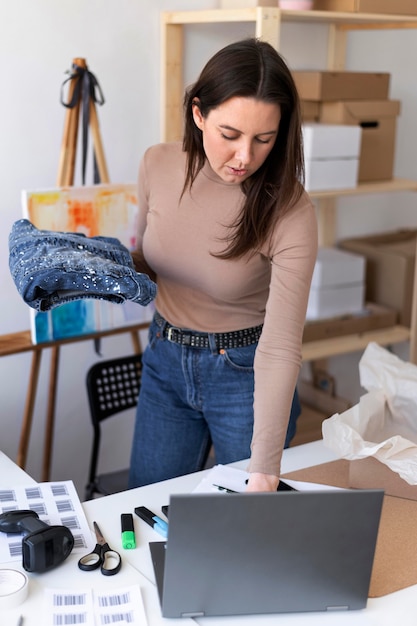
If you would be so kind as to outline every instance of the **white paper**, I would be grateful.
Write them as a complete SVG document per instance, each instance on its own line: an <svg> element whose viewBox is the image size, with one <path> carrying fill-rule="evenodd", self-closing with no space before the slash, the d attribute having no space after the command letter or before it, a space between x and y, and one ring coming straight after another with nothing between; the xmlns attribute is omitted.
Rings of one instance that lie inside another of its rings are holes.
<svg viewBox="0 0 417 626"><path fill-rule="evenodd" d="M209 472L206 477L204 477L193 491L196 493L223 493L227 494L227 489L236 492L244 492L246 488L246 481L249 477L249 473L245 471L219 464L214 466Z"/></svg>
<svg viewBox="0 0 417 626"><path fill-rule="evenodd" d="M358 404L341 414L336 414L322 423L323 443L341 457L351 460L373 457L387 466L412 486L417 484L417 365L403 362L399 358L375 343L370 343L364 353L359 364L361 383L369 392L361 397Z"/></svg>
<svg viewBox="0 0 417 626"><path fill-rule="evenodd" d="M200 482L192 493L222 493L226 494L230 492L236 492L241 493L245 491L246 487L246 482L249 477L249 473L238 469L222 465L215 465ZM298 491L333 490L339 490L340 488L329 485L324 485L316 483L312 483L283 478L284 481Z"/></svg>
<svg viewBox="0 0 417 626"><path fill-rule="evenodd" d="M16 510L32 510L36 512L41 520L49 525L62 525L68 527L72 533L75 541L72 553L86 553L94 547L95 543L90 530L80 501L74 485L72 481L62 481L60 482L48 482L31 485L6 488L0 488L0 513ZM0 531L0 562L17 561L22 561L22 542L23 534L7 534Z"/></svg>
<svg viewBox="0 0 417 626"><path fill-rule="evenodd" d="M56 626L74 624L85 626L100 626L104 624L129 624L133 626L146 626L147 622L141 591L138 584L126 587L113 589L109 591L80 588L76 589L45 589L44 602L44 618L42 622L43 626Z"/></svg>

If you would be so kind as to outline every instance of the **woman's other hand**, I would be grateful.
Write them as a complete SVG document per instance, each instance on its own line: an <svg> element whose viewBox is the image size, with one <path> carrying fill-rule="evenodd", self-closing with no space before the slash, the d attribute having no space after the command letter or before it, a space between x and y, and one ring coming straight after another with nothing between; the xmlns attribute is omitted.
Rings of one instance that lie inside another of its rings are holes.
<svg viewBox="0 0 417 626"><path fill-rule="evenodd" d="M254 473L250 473L247 487L245 492L270 492L268 491L276 492L279 482L278 476L255 472Z"/></svg>

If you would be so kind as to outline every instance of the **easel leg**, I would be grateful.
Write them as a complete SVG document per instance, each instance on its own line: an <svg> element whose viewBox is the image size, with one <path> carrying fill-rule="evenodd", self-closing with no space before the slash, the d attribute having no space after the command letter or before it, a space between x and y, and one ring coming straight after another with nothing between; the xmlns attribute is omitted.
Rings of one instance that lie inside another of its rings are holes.
<svg viewBox="0 0 417 626"><path fill-rule="evenodd" d="M142 352L141 340L140 338L139 331L132 331L131 333L131 337L135 354L141 354Z"/></svg>
<svg viewBox="0 0 417 626"><path fill-rule="evenodd" d="M107 167L106 160L104 154L100 132L99 127L97 114L95 105L93 101L90 101L90 128L92 136L99 174L101 183L106 183L110 182Z"/></svg>
<svg viewBox="0 0 417 626"><path fill-rule="evenodd" d="M54 429L56 398L56 393L58 374L60 347L55 345L52 349L51 358L50 378L48 400L48 408L46 426L44 448L44 454L42 474L42 480L47 482L50 478L50 470L52 453L52 449Z"/></svg>
<svg viewBox="0 0 417 626"><path fill-rule="evenodd" d="M37 349L33 351L30 375L28 390L25 406L18 451L17 458L17 464L23 469L25 469L27 457L27 453L31 430L32 421L37 389L42 353L42 349Z"/></svg>

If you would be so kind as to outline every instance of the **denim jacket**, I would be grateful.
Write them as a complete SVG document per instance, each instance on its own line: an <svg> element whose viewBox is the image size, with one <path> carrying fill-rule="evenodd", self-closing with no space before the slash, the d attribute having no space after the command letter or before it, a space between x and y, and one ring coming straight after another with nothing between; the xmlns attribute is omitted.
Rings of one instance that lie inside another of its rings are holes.
<svg viewBox="0 0 417 626"><path fill-rule="evenodd" d="M13 224L9 237L9 266L12 277L19 293L27 304L38 311L47 311L67 302L87 298L103 299L120 304L128 300L144 306L150 303L156 295L156 284L145 274L136 272L129 251L118 239L104 236L88 237L82 234L58 232L38 229L27 219L20 219Z"/></svg>

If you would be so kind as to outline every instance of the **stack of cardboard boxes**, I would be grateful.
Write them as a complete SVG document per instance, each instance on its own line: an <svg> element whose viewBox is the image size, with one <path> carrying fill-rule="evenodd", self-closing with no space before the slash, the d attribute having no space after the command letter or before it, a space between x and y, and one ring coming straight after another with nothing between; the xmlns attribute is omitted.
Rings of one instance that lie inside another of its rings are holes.
<svg viewBox="0 0 417 626"><path fill-rule="evenodd" d="M294 71L293 75L302 103L304 151L306 171L306 190L311 191L354 187L359 183L388 180L393 178L397 117L400 111L400 102L389 98L390 77L388 73L337 71ZM304 340L308 341L393 325L396 320L396 313L389 308L393 301L373 297L373 290L368 285L370 275L365 263L369 258L364 246L358 246L350 241L344 246L344 250L362 256L346 257L341 249L323 249L319 251L310 294ZM366 305L366 301L385 306Z"/></svg>
<svg viewBox="0 0 417 626"><path fill-rule="evenodd" d="M342 143L342 136L337 140L343 126L361 132L360 143L357 155L358 159L357 182L367 182L389 180L393 177L397 117L400 111L400 101L389 99L390 74L384 73L338 71L294 71L293 75L302 103L304 126L310 133L314 132L317 136L317 143L327 142L329 124L333 131L333 141L339 148L333 152L334 158L340 159L341 173L348 173L347 158L354 158L351 142ZM306 154L306 187L309 191L334 187L330 172L327 186L317 185L317 181L311 178L313 159L321 156ZM346 183L345 187L355 186Z"/></svg>
<svg viewBox="0 0 417 626"><path fill-rule="evenodd" d="M347 251L362 255L366 260L366 299L392 309L396 315L396 319L401 325L409 327L412 320L412 304L414 284L415 259L417 240L417 229L405 229L397 231L383 233L361 237L345 239L339 242L340 247Z"/></svg>
<svg viewBox="0 0 417 626"><path fill-rule="evenodd" d="M354 12L382 14L411 15L417 15L417 6L415 0L314 0L313 8L317 10L324 10L346 12Z"/></svg>
<svg viewBox="0 0 417 626"><path fill-rule="evenodd" d="M314 0L312 8L315 10L324 10L346 12L355 12L406 15L417 15L417 8L415 0ZM220 0L220 8L227 9L236 9L261 6L266 7L271 7L290 8L276 0ZM302 10L306 9L303 5Z"/></svg>

